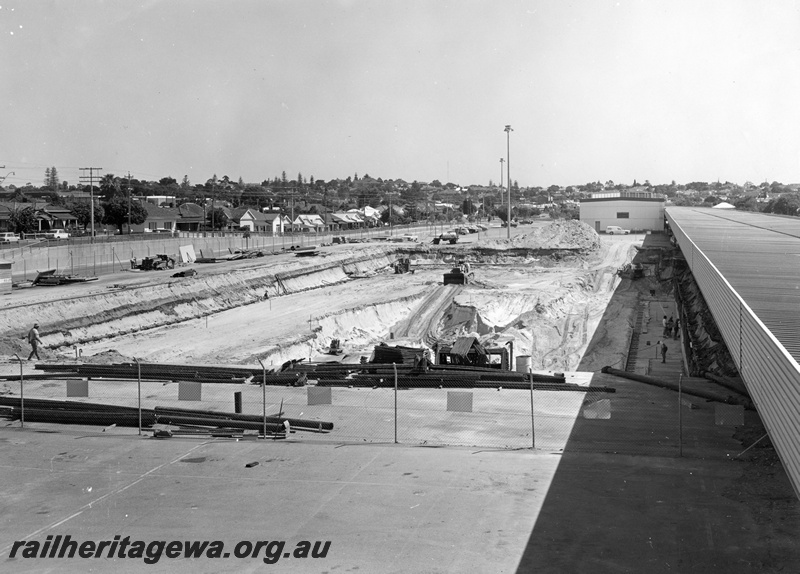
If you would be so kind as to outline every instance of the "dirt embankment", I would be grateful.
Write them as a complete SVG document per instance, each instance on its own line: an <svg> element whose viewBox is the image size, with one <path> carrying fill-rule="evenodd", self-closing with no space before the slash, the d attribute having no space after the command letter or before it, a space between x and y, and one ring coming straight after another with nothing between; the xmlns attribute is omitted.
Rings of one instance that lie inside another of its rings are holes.
<svg viewBox="0 0 800 574"><path fill-rule="evenodd" d="M24 339L29 327L36 321L41 325L41 335L45 347L56 350L60 347L79 345L93 341L202 317L264 300L348 281L351 275L369 273L389 265L395 260L392 248L363 249L357 253L346 253L309 264L308 260L292 259L287 263L271 266L269 259L258 260L259 264L246 268L202 267L199 275L187 278L173 278L159 274L146 283L127 286L123 280L104 293L81 296L78 286L47 288L54 297L50 300L6 308L0 315L0 354L27 353L29 349Z"/></svg>
<svg viewBox="0 0 800 574"><path fill-rule="evenodd" d="M349 354L365 354L380 340L418 346L473 333L485 343L499 346L513 340L517 354L529 355L539 369L574 370L584 351L616 285L615 269L628 257L629 242L600 242L594 231L576 222L555 222L516 242L528 246L486 251L483 243L443 247L417 246L411 255L416 267L415 275L394 275L392 265L399 254L409 253L408 245L351 245L326 248L321 258L270 258L200 267L200 276L173 280L165 275L139 276L137 283L104 291L96 288L93 296L65 298L78 290L63 288L64 301L41 300L35 305L8 306L0 316L0 332L6 353L27 351L22 332L34 321L39 321L49 358L69 356L79 346L88 357L117 352L151 361L182 360L192 362L254 363L256 358L278 361L322 354L331 338L341 339ZM457 257L474 261L475 279L467 286L441 285L442 268ZM546 250L554 250L550 256L541 255Z"/></svg>

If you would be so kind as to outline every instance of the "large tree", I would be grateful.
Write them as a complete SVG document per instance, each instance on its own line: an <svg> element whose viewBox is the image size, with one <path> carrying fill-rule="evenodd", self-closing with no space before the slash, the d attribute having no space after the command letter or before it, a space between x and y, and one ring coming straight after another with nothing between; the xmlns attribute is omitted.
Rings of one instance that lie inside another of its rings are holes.
<svg viewBox="0 0 800 574"><path fill-rule="evenodd" d="M37 225L35 213L33 207L26 207L19 209L12 210L9 216L9 223L14 232L19 234L26 233L34 233L37 229Z"/></svg>
<svg viewBox="0 0 800 574"><path fill-rule="evenodd" d="M59 178L57 169L54 165L53 167L46 168L45 172L44 187L49 188L54 191L57 190L59 183Z"/></svg>
<svg viewBox="0 0 800 574"><path fill-rule="evenodd" d="M215 208L208 211L206 218L208 223L214 230L221 229L227 226L229 218L225 212L222 208Z"/></svg>
<svg viewBox="0 0 800 574"><path fill-rule="evenodd" d="M85 232L91 221L91 215L90 204L87 202L78 202L71 205L70 208L71 214L75 216L79 225L81 225ZM94 211L95 224L100 224L104 216L104 210L102 206L96 204Z"/></svg>
<svg viewBox="0 0 800 574"><path fill-rule="evenodd" d="M784 193L776 199L769 201L764 210L765 213L772 213L786 215L797 216L800 212L800 193Z"/></svg>
<svg viewBox="0 0 800 574"><path fill-rule="evenodd" d="M108 201L117 196L124 195L121 187L119 178L110 173L105 175L101 178L99 183L100 191L103 200Z"/></svg>
<svg viewBox="0 0 800 574"><path fill-rule="evenodd" d="M116 225L121 235L123 232L123 226L128 224L129 218L128 200L125 197L117 196L108 201L103 203L104 215L102 219L102 223ZM138 201L130 201L130 221L131 225L139 225L144 223L147 219L148 214L146 208Z"/></svg>

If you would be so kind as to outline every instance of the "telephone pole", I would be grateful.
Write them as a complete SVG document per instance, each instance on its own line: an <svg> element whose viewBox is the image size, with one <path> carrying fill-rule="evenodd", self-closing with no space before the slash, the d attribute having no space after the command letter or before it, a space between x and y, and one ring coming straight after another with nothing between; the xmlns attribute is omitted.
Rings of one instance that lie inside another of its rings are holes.
<svg viewBox="0 0 800 574"><path fill-rule="evenodd" d="M128 184L127 188L128 210L127 216L128 220L128 234L131 235L131 194L132 190L131 181L131 175L128 171Z"/></svg>
<svg viewBox="0 0 800 574"><path fill-rule="evenodd" d="M500 182L500 186L501 190L504 186L503 181L503 164L506 160L504 158L500 158L500 171L501 175Z"/></svg>
<svg viewBox="0 0 800 574"><path fill-rule="evenodd" d="M506 164L507 170L508 202L507 221L507 236L509 240L511 237L511 216L512 212L511 205L511 189L510 166L510 132L513 131L510 125L506 125L504 130L507 135L507 160Z"/></svg>
<svg viewBox="0 0 800 574"><path fill-rule="evenodd" d="M89 171L89 176L81 175L79 180L85 183L88 179L90 190L90 211L91 233L91 241L94 242L95 232L94 202L93 189L94 171L98 172L102 170L102 168L94 167L88 167L86 168L78 168L82 171Z"/></svg>

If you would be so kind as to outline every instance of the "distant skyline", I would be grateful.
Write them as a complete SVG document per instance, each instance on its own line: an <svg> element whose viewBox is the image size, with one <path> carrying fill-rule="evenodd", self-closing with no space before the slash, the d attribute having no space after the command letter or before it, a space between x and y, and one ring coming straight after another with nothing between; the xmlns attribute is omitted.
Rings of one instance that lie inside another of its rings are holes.
<svg viewBox="0 0 800 574"><path fill-rule="evenodd" d="M56 166L61 179L77 184L80 167L100 167L106 172L154 181L167 176L203 183L214 174L255 183L278 176L330 179L366 174L384 178L486 185L500 180L500 158L506 158L505 124L511 124L511 178L523 186L577 185L593 181L669 183L699 181L800 183L800 3L785 1L554 1L316 0L0 1L0 100L3 106L0 151L0 178L13 171L4 184L42 184L46 167Z"/></svg>

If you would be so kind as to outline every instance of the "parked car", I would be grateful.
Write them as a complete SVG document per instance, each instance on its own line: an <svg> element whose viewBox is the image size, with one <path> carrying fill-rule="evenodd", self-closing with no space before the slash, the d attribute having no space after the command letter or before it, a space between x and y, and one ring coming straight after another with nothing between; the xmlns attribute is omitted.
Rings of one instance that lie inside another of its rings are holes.
<svg viewBox="0 0 800 574"><path fill-rule="evenodd" d="M57 240L64 239L68 239L70 236L70 234L64 230L52 230L44 233L44 237L47 239L53 239Z"/></svg>
<svg viewBox="0 0 800 574"><path fill-rule="evenodd" d="M618 234L625 235L630 234L630 230L624 229L618 226L607 226L606 230L606 234L613 235Z"/></svg>
<svg viewBox="0 0 800 574"><path fill-rule="evenodd" d="M18 242L21 240L17 234L10 232L2 232L0 235L0 243L7 243Z"/></svg>

